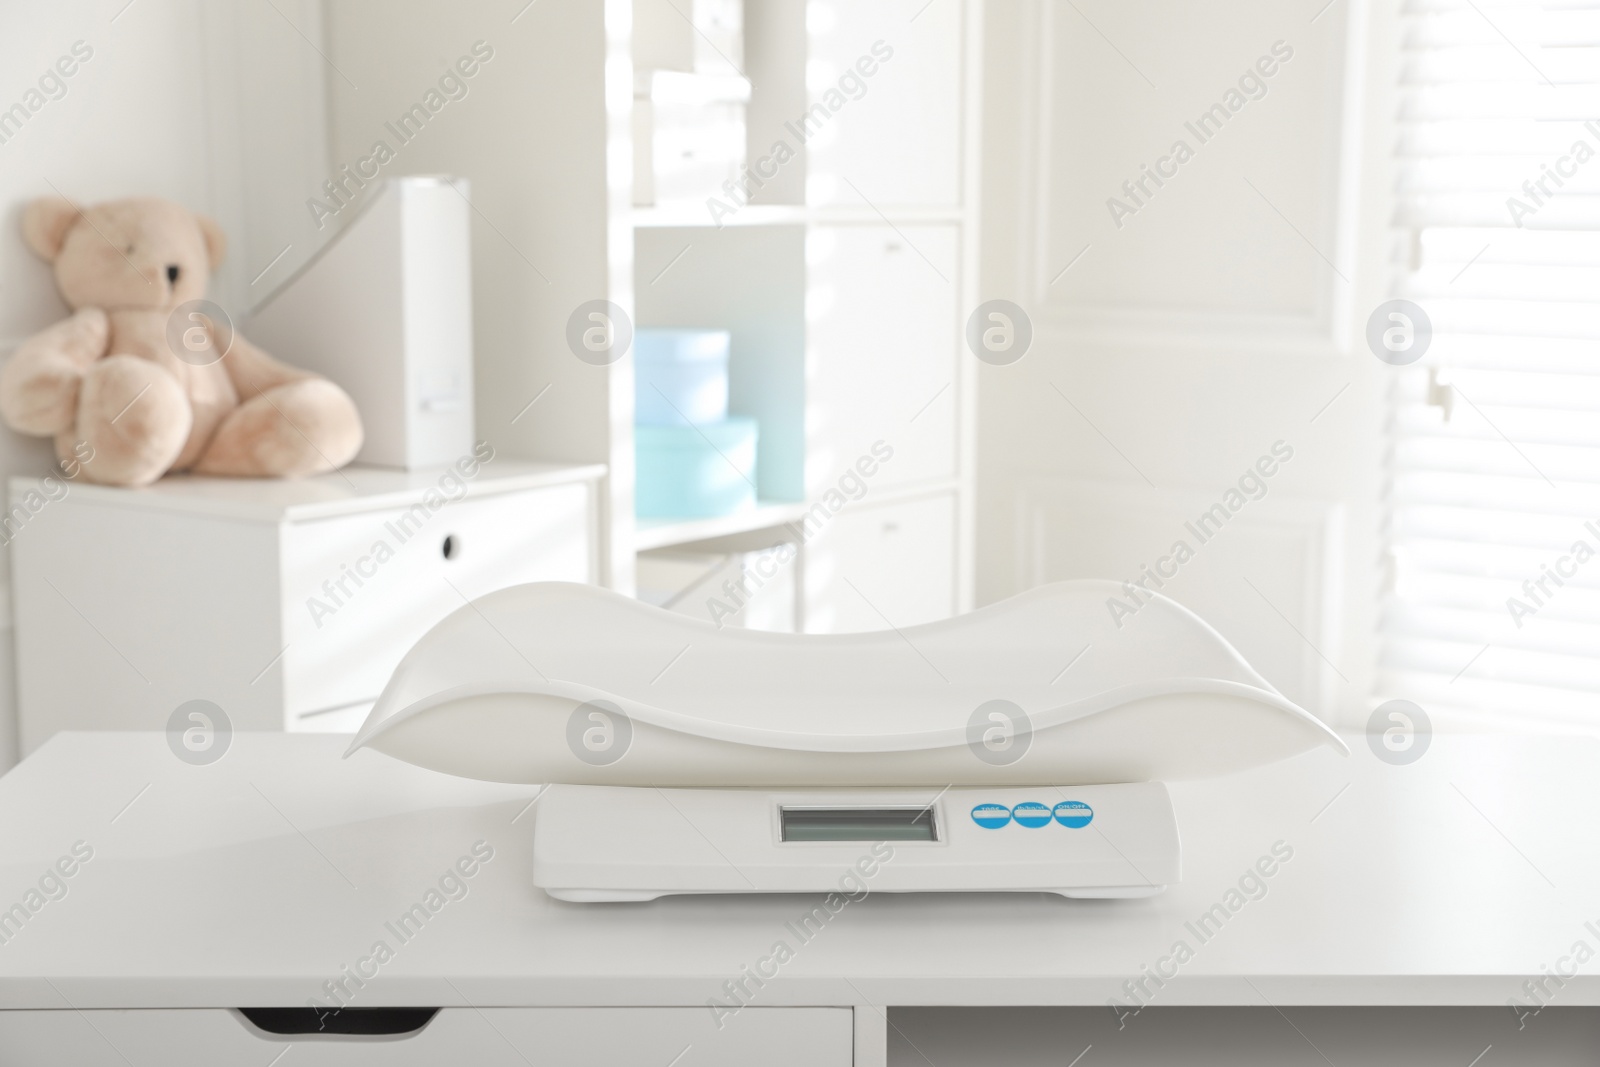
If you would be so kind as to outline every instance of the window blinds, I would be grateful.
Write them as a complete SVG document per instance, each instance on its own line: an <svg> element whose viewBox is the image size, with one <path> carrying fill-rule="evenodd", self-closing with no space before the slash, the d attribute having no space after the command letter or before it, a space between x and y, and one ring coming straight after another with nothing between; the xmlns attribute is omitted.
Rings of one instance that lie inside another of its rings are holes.
<svg viewBox="0 0 1600 1067"><path fill-rule="evenodd" d="M1380 693L1411 698L1428 710L1531 725L1600 727L1600 0L1404 0L1392 256L1398 296L1417 302L1433 322L1432 345L1418 364L1395 369L1389 431L1388 535L1394 579L1381 619Z"/></svg>

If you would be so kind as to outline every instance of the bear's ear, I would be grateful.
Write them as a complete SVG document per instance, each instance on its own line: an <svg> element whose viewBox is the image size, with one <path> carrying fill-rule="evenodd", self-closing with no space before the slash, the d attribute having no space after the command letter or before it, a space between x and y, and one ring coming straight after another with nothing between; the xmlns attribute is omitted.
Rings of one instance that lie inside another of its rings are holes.
<svg viewBox="0 0 1600 1067"><path fill-rule="evenodd" d="M79 217L79 212L67 199L58 197L46 197L34 201L24 211L22 222L23 234L29 246L43 259L52 261L59 255L68 231Z"/></svg>
<svg viewBox="0 0 1600 1067"><path fill-rule="evenodd" d="M196 214L195 218L199 226L206 244L210 263L210 267L213 271L219 267L225 255L227 242L225 235L219 224L208 216Z"/></svg>

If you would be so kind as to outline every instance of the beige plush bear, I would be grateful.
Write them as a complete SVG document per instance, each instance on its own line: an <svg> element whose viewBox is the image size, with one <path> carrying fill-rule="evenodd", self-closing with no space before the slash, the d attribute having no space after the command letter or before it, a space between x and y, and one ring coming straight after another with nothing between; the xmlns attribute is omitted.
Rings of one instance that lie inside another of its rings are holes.
<svg viewBox="0 0 1600 1067"><path fill-rule="evenodd" d="M352 460L363 440L362 423L351 399L334 383L278 362L231 330L224 316L183 306L204 298L210 273L222 259L225 242L217 223L174 204L153 198L124 199L80 210L65 199L49 198L33 202L23 214L24 237L39 255L53 264L59 290L75 315L23 341L0 372L0 417L21 434L54 437L57 454L65 462L92 455L81 467L84 479L101 484L136 486L151 483L170 470L232 476L291 477L332 470Z"/></svg>

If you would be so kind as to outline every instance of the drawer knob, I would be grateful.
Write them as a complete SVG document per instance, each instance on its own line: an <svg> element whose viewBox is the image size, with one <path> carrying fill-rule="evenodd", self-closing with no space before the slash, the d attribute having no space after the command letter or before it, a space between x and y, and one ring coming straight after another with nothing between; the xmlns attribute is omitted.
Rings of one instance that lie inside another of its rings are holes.
<svg viewBox="0 0 1600 1067"><path fill-rule="evenodd" d="M444 559L449 560L453 560L459 556L461 551L460 540L455 535L451 534L444 537L441 547L441 552Z"/></svg>

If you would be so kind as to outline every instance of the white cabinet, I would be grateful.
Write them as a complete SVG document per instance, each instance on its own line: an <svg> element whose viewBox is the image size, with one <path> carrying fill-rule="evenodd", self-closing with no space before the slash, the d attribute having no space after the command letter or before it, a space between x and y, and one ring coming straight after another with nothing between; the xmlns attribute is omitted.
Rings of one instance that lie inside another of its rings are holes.
<svg viewBox="0 0 1600 1067"><path fill-rule="evenodd" d="M916 553L885 557L880 566L903 572L894 584L938 588L914 603L916 618L937 617L971 607L977 360L965 347L964 325L977 304L983 0L745 0L740 45L702 56L701 73L747 78L745 170L687 203L636 207L633 86L608 85L605 71L687 70L695 19L718 6L619 2L600 5L533 5L523 17L531 62L514 64L514 88L472 108L478 126L419 151L446 170L499 172L506 180L477 194L508 240L478 249L494 261L474 276L503 297L477 300L481 337L556 339L479 361L482 414L512 421L548 385L560 402L517 424L515 439L524 451L605 461L601 582L634 595L639 553L662 549L702 550L709 539L750 536L718 551L760 551L801 539L789 524L830 500L881 442L895 454L872 474L868 504L941 495L956 517L942 526L930 574ZM596 361L561 342L571 322L584 322L599 299L637 334L652 328L709 328L729 331L729 412L759 421L757 508L707 520L636 517L635 341ZM349 16L330 22L332 61L375 70L373 86L329 85L334 129L357 129L407 108L427 70L396 52L393 39ZM804 628L816 631L850 590L820 583L827 568L812 568L795 606ZM547 291L512 250L530 242L575 282ZM540 129L546 151L519 158L482 133L495 128ZM476 33L468 10L437 4L429 25L440 39ZM604 123L571 123L570 101L579 98L604 103ZM603 47L604 61L558 44L585 36ZM690 122L714 126L716 105L685 104Z"/></svg>
<svg viewBox="0 0 1600 1067"><path fill-rule="evenodd" d="M821 514L829 529L805 541L797 616L807 633L871 629L933 621L972 606L973 450L978 360L965 349L964 326L977 301L977 182L982 0L802 0L746 6L744 73L752 80L750 159L762 181L753 203L724 207L714 227L686 212L636 212L630 216L635 255L632 294L640 326L720 326L730 330L733 408L761 420L760 512L728 517L713 537L742 536L735 548L756 549L800 541ZM706 536L696 523L652 524L636 530L639 548L703 549ZM795 181L779 142L796 151L805 181Z"/></svg>
<svg viewBox="0 0 1600 1067"><path fill-rule="evenodd" d="M808 142L808 202L821 206L893 208L958 207L962 197L961 187L965 4L958 0L811 0L806 11L811 48L806 71L807 91L815 131Z"/></svg>
<svg viewBox="0 0 1600 1067"><path fill-rule="evenodd" d="M718 550L723 547L700 544L701 551L670 549L638 554L638 599L720 627L731 626L774 632L794 632L796 628L795 571L792 552L770 547L764 550Z"/></svg>
<svg viewBox="0 0 1600 1067"><path fill-rule="evenodd" d="M233 729L354 730L406 649L431 626L470 598L512 584L544 580L591 581L595 579L596 485L605 468L476 461L469 456L453 469L405 472L361 467L294 482L176 477L136 490L66 483L11 536L22 748L25 754L62 729L163 729L178 705L203 699L221 707ZM13 505L39 486L37 479L12 480Z"/></svg>
<svg viewBox="0 0 1600 1067"><path fill-rule="evenodd" d="M813 227L807 237L808 401L812 447L807 457L812 494L835 481L880 439L894 449L893 457L874 478L874 488L954 478L957 472L958 324L957 296L960 280L959 229L949 225L826 225Z"/></svg>
<svg viewBox="0 0 1600 1067"><path fill-rule="evenodd" d="M810 632L844 632L903 628L948 617L956 611L957 597L955 566L957 509L954 494L945 493L924 498L901 500L875 505L851 505L836 515L806 547L805 575L808 594L806 626Z"/></svg>

